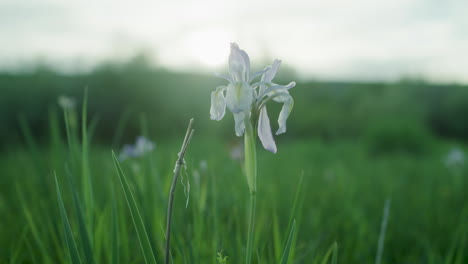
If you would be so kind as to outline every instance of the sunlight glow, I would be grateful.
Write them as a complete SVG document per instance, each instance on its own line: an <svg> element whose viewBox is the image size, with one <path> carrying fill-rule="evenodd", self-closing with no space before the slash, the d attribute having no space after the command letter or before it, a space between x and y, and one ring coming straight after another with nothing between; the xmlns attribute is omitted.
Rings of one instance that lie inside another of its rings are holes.
<svg viewBox="0 0 468 264"><path fill-rule="evenodd" d="M188 35L185 41L185 45L190 54L197 63L207 67L215 67L224 64L229 53L229 43L233 41L232 35L228 31L217 29L210 29L206 30L196 31Z"/></svg>

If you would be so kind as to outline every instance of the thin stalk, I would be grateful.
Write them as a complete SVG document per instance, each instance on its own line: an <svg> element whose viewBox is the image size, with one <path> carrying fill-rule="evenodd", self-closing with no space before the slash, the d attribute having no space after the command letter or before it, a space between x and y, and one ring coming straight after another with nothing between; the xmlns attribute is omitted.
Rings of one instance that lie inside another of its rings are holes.
<svg viewBox="0 0 468 264"><path fill-rule="evenodd" d="M383 217L382 219L380 232L378 241L378 245L375 264L380 264L381 262L382 257L383 253L385 236L386 231L388 222L390 208L391 202L390 198L387 198L385 202L383 213Z"/></svg>
<svg viewBox="0 0 468 264"><path fill-rule="evenodd" d="M193 118L190 120L186 134L180 151L178 154L178 158L175 165L174 174L170 190L169 197L167 212L166 233L165 261L165 264L169 264L170 260L170 247L171 229L172 215L174 196L176 186L181 167L185 165L184 158L188 146L190 142L193 135L194 129L192 129L193 122Z"/></svg>
<svg viewBox="0 0 468 264"><path fill-rule="evenodd" d="M87 115L88 93L88 89L89 88L85 87L83 100L81 126L82 131L81 132L82 139L81 162L82 182L84 190L84 199L86 208L87 216L87 225L91 234L93 229L93 211L94 203L93 192L93 188L89 165L89 145L88 136Z"/></svg>
<svg viewBox="0 0 468 264"><path fill-rule="evenodd" d="M246 259L246 264L251 264L253 245L253 241L255 226L254 224L255 220L256 198L256 181L257 171L256 156L255 137L255 133L250 120L246 117L245 127L246 125L244 138L245 140L244 144L245 150L245 169L250 191L249 221L248 232L247 236Z"/></svg>
<svg viewBox="0 0 468 264"><path fill-rule="evenodd" d="M246 263L248 264L252 263L251 262L253 247L253 239L255 227L255 223L256 199L256 194L254 193L250 193L250 197L249 216L248 237L247 241L246 256Z"/></svg>

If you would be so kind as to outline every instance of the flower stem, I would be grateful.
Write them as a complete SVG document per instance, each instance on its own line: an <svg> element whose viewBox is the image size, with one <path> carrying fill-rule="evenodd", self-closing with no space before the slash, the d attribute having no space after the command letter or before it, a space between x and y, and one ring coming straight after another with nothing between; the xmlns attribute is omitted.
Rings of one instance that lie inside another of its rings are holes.
<svg viewBox="0 0 468 264"><path fill-rule="evenodd" d="M178 154L178 158L175 165L174 174L169 195L168 205L167 209L166 232L165 258L165 264L170 264L170 247L171 231L172 215L174 196L176 186L178 177L181 169L185 164L184 157L187 150L189 144L193 135L194 129L192 129L193 121L193 117L189 123L187 131L180 151Z"/></svg>
<svg viewBox="0 0 468 264"><path fill-rule="evenodd" d="M257 173L256 158L255 133L250 120L246 117L245 126L246 126L245 131L244 139L245 139L244 145L245 149L245 169L250 192L249 220L248 232L247 236L246 259L246 264L250 264L252 257L253 244L255 212L256 204L256 177Z"/></svg>
<svg viewBox="0 0 468 264"><path fill-rule="evenodd" d="M246 264L250 264L251 262L253 246L253 240L255 224L254 222L255 218L256 200L256 194L251 192L250 195L250 199L249 218L248 237L247 241L246 256Z"/></svg>

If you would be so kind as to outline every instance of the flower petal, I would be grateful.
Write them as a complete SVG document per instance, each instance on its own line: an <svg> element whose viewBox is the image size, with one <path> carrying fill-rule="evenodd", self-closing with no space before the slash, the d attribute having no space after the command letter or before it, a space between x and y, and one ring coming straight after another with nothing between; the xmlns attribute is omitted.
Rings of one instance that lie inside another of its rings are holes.
<svg viewBox="0 0 468 264"><path fill-rule="evenodd" d="M240 49L236 43L231 43L231 51L229 57L229 69L232 81L239 82L243 81L247 82L249 78L250 64L250 60L246 52Z"/></svg>
<svg viewBox="0 0 468 264"><path fill-rule="evenodd" d="M215 72L214 74L216 77L224 79L230 82L233 82L230 76L226 74L223 74Z"/></svg>
<svg viewBox="0 0 468 264"><path fill-rule="evenodd" d="M282 108L278 118L279 129L277 130L276 135L278 135L286 132L286 122L293 107L294 103L293 99L290 95L288 99L288 100L285 101Z"/></svg>
<svg viewBox="0 0 468 264"><path fill-rule="evenodd" d="M284 103L289 100L290 100L290 96L291 97L288 91L288 90L283 89L279 89L272 92L270 92L269 97L270 99L271 97L273 101L280 103Z"/></svg>
<svg viewBox="0 0 468 264"><path fill-rule="evenodd" d="M262 70L255 73L249 78L249 83L250 83L257 77L264 74L265 73L271 69L271 66L268 66L266 67Z"/></svg>
<svg viewBox="0 0 468 264"><path fill-rule="evenodd" d="M240 50L241 55L243 58L245 65L245 81L249 81L250 69L250 60L248 55L244 50Z"/></svg>
<svg viewBox="0 0 468 264"><path fill-rule="evenodd" d="M268 116L266 107L263 107L260 112L260 114L258 122L258 135L262 144L265 149L273 153L277 153L277 148L272 134L269 117Z"/></svg>
<svg viewBox="0 0 468 264"><path fill-rule="evenodd" d="M254 89L245 82L238 82L234 83L230 83L227 87L226 98L226 102L227 106L231 112L236 113L247 111L249 110L251 106L254 99Z"/></svg>
<svg viewBox="0 0 468 264"><path fill-rule="evenodd" d="M265 95L269 95L270 93L274 91L283 92L292 88L295 87L296 83L293 81L286 85L274 85L270 87L269 88L264 90L260 93L258 98L261 98L265 96Z"/></svg>
<svg viewBox="0 0 468 264"><path fill-rule="evenodd" d="M273 86L273 85L275 85L270 82L259 82L259 87L258 91L259 90L258 94L259 96L258 98L262 98L265 94L264 92L269 88ZM261 95L263 96L260 97L260 95Z"/></svg>
<svg viewBox="0 0 468 264"><path fill-rule="evenodd" d="M262 76L261 81L270 82L272 81L276 74L281 64L281 60L275 59L269 70L265 72Z"/></svg>
<svg viewBox="0 0 468 264"><path fill-rule="evenodd" d="M226 88L226 86L220 86L216 88L216 90L211 93L211 101L210 116L211 120L215 120L218 121L222 119L225 114L226 102L224 95L224 91Z"/></svg>
<svg viewBox="0 0 468 264"><path fill-rule="evenodd" d="M242 136L244 132L245 128L245 124L244 121L246 117L246 112L241 112L237 113L233 113L235 122L235 132L237 136Z"/></svg>
<svg viewBox="0 0 468 264"><path fill-rule="evenodd" d="M271 86L271 82L265 82L259 81L261 82L256 82L250 85L255 88L259 86L261 86L259 87L267 86L267 88ZM261 87L260 92L261 91L263 91Z"/></svg>

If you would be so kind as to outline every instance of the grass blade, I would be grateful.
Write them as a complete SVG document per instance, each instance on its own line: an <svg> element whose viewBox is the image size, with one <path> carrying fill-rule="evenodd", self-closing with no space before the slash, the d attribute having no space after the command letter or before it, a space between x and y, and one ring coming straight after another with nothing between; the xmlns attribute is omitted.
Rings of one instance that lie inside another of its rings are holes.
<svg viewBox="0 0 468 264"><path fill-rule="evenodd" d="M93 189L92 181L90 172L89 159L89 145L87 125L87 113L88 89L89 88L85 87L84 94L82 110L82 122L81 126L82 132L82 140L81 144L82 149L81 154L81 159L82 181L84 196L84 204L86 209L87 215L87 223L90 230L93 230L92 223L93 225L93 214L92 216L94 206Z"/></svg>
<svg viewBox="0 0 468 264"><path fill-rule="evenodd" d="M77 213L79 232L81 243L85 256L85 262L91 264L95 263L92 248L91 241L89 237L87 228L86 227L85 218L81 204L78 195L77 191L70 172L68 170L68 177L69 183L72 193L74 206Z"/></svg>
<svg viewBox="0 0 468 264"><path fill-rule="evenodd" d="M62 197L59 185L56 174L55 176L56 188L60 211L60 213L62 220L65 235L65 239L69 250L71 261L74 264L82 264L81 259L75 242L73 236L69 221L66 212L62 198Z"/></svg>
<svg viewBox="0 0 468 264"><path fill-rule="evenodd" d="M44 229L39 228L38 223L34 217L34 212L31 211L26 202L22 189L17 184L16 191L18 195L18 199L23 210L24 215L26 220L26 224L29 228L33 239L28 239L27 244L29 246L34 239L34 247L38 248L42 255L42 263L53 263L48 252L45 244L42 238L42 235L40 231Z"/></svg>
<svg viewBox="0 0 468 264"><path fill-rule="evenodd" d="M156 260L145 228L143 220L139 211L135 200L118 160L113 151L112 153L113 159L116 170L127 202L136 231L145 262L146 263L156 264Z"/></svg>
<svg viewBox="0 0 468 264"><path fill-rule="evenodd" d="M118 234L119 228L118 223L119 225L118 219L116 198L114 190L112 190L112 231L111 229L112 242L111 240L112 246L111 263L115 264L119 264L120 260L119 253L119 238Z"/></svg>
<svg viewBox="0 0 468 264"><path fill-rule="evenodd" d="M28 232L29 227L27 226L25 226L21 232L21 234L16 242L12 242L17 245L11 247L10 252L10 263L20 263L19 259L18 261L20 255L24 252L24 248L23 244L25 244L25 239L27 235L30 232Z"/></svg>
<svg viewBox="0 0 468 264"><path fill-rule="evenodd" d="M327 264L330 258L330 255L332 258L332 264L336 264L337 263L338 255L338 246L336 242L334 242L330 248L329 248L324 257L322 260L321 264Z"/></svg>
<svg viewBox="0 0 468 264"><path fill-rule="evenodd" d="M336 242L335 242L333 246L332 259L332 264L337 264L338 258L338 246Z"/></svg>
<svg viewBox="0 0 468 264"><path fill-rule="evenodd" d="M295 222L296 213L299 208L299 212L302 209L304 197L304 193L302 191L304 175L304 171L302 171L299 178L299 181L296 188L293 205L291 210L287 228L290 230L292 226L293 222ZM292 242L291 248L292 246L292 250L290 254L291 258L294 258L295 252L295 246L296 240L294 236ZM298 221L300 222L300 218Z"/></svg>
<svg viewBox="0 0 468 264"><path fill-rule="evenodd" d="M281 261L281 264L286 264L288 263L289 255L293 239L294 231L295 233L296 222L294 219L293 221L285 247L283 253Z"/></svg>
<svg viewBox="0 0 468 264"><path fill-rule="evenodd" d="M272 215L272 227L273 243L275 258L275 259L279 260L282 256L282 252L281 251L283 247L284 249L284 242L282 238L281 237L279 225L278 214L276 207Z"/></svg>
<svg viewBox="0 0 468 264"><path fill-rule="evenodd" d="M390 198L387 198L384 205L383 215L382 219L380 232L378 242L378 246L376 255L376 259L375 263L378 264L382 263L381 262L384 248L385 235L387 227L389 214L391 202Z"/></svg>

